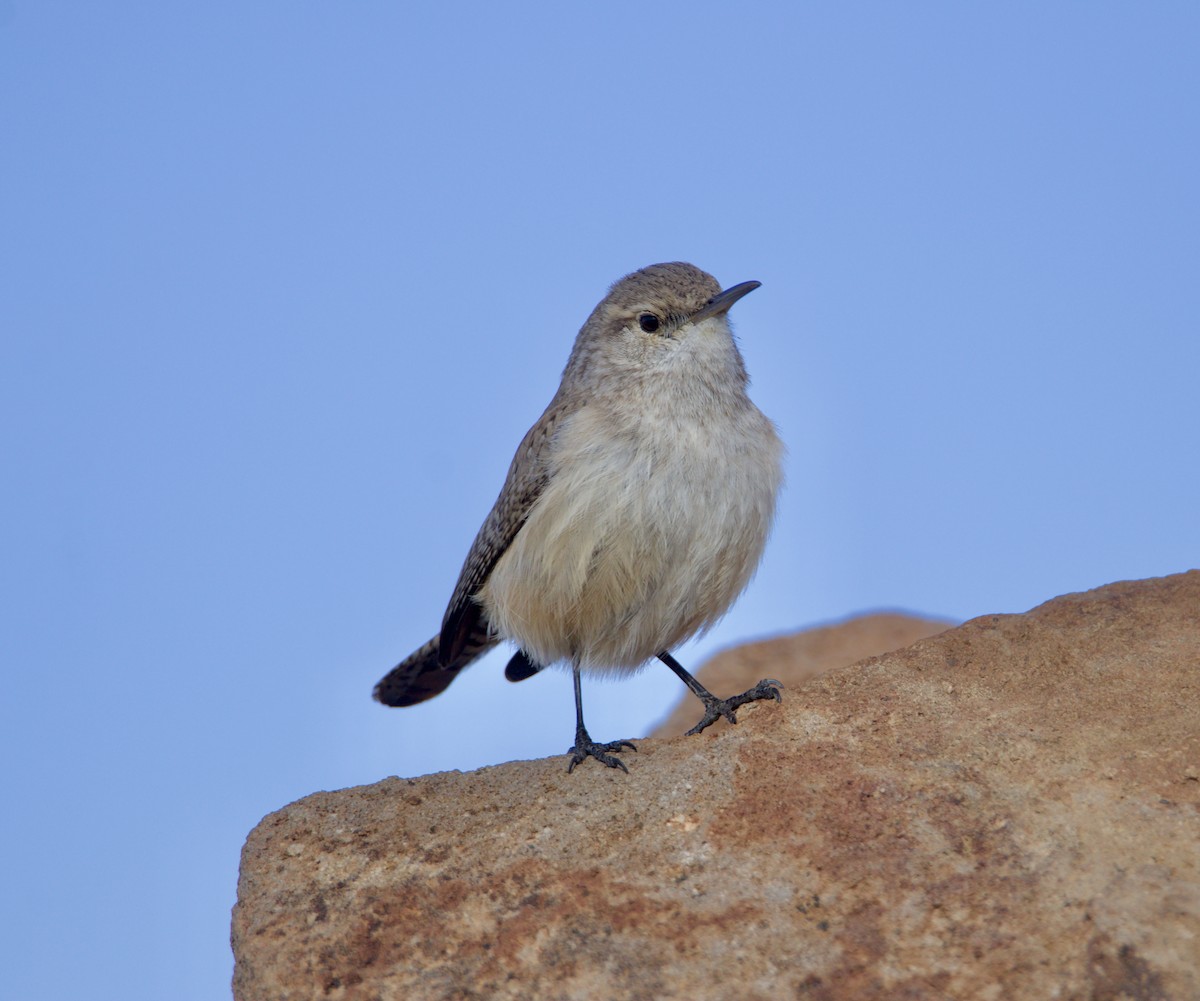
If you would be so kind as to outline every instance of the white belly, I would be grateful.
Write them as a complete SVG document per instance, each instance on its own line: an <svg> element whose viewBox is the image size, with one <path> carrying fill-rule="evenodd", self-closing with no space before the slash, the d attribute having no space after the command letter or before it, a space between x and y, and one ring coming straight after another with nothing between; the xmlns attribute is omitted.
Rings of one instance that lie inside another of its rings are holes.
<svg viewBox="0 0 1200 1001"><path fill-rule="evenodd" d="M751 405L735 416L726 416L720 433L707 421L691 421L660 414L614 435L611 417L588 407L574 415L556 436L552 477L509 549L501 557L479 596L493 630L514 641L543 666L564 659L592 669L634 668L711 626L729 607L754 575L768 535L781 476L781 446L769 421Z"/></svg>

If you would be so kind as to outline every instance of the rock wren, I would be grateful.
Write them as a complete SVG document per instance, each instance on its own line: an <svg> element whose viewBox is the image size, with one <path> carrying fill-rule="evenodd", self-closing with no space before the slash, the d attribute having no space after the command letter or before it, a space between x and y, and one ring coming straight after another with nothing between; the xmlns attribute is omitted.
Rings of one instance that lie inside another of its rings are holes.
<svg viewBox="0 0 1200 1001"><path fill-rule="evenodd" d="M779 697L779 683L768 679L729 700L716 698L677 663L669 650L714 625L748 584L762 556L782 479L782 447L773 425L747 397L748 375L728 324L729 307L761 284L751 280L723 290L713 277L688 263L646 266L616 282L579 331L555 397L518 446L502 490L466 557L439 634L393 669L374 688L374 698L388 706L410 706L441 693L462 669L503 639L519 645L505 676L518 682L559 661L572 666L576 709L576 734L568 771L590 755L609 767L627 768L617 755L631 742L594 743L583 723L580 671L635 671L655 656L668 665L706 706L693 734L721 717L736 723L736 709L750 701Z"/></svg>

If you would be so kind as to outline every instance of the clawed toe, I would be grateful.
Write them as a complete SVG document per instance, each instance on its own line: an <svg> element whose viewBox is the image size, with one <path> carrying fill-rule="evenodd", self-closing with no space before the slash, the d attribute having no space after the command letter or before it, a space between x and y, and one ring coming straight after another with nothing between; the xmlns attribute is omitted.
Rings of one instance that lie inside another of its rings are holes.
<svg viewBox="0 0 1200 1001"><path fill-rule="evenodd" d="M577 740L575 746L569 749L570 761L567 772L573 772L574 768L588 757L592 757L611 768L619 768L624 772L629 773L625 763L614 755L626 748L636 752L636 746L628 740L621 740L605 743L597 743L591 740L585 732Z"/></svg>
<svg viewBox="0 0 1200 1001"><path fill-rule="evenodd" d="M754 687L739 695L724 699L719 699L711 695L707 698L700 696L705 705L705 714L697 724L687 731L685 735L692 735L700 732L722 717L732 724L736 724L736 710L749 702L770 699L781 702L782 683L773 679L765 679L758 682Z"/></svg>
<svg viewBox="0 0 1200 1001"><path fill-rule="evenodd" d="M755 687L737 698L744 699L748 702L762 699L771 698L778 702L781 702L782 683L774 679L763 679L757 683Z"/></svg>

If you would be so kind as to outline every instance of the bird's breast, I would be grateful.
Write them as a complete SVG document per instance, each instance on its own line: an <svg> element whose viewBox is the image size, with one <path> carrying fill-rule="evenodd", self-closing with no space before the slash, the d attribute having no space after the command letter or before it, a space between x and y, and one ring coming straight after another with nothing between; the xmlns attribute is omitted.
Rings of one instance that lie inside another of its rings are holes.
<svg viewBox="0 0 1200 1001"><path fill-rule="evenodd" d="M513 542L497 564L479 596L492 627L517 643L541 664L570 659L593 668L633 668L709 626L722 615L748 582L765 546L780 480L780 445L771 424L752 404L694 413L660 398L630 407L586 405L563 422L550 446L548 483Z"/></svg>

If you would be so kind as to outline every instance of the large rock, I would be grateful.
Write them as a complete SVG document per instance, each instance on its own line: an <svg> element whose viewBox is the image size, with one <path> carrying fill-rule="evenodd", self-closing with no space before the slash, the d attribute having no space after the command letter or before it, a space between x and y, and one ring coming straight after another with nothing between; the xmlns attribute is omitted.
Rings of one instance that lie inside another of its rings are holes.
<svg viewBox="0 0 1200 1001"><path fill-rule="evenodd" d="M626 775L588 762L568 776L561 757L312 795L264 819L245 844L233 930L236 996L243 1001L300 999L551 998L573 999L762 998L1196 999L1200 984L1200 572L1064 596L1023 615L983 617L891 654L831 672L785 691L784 701L743 708L739 724L691 737L642 741Z"/></svg>

